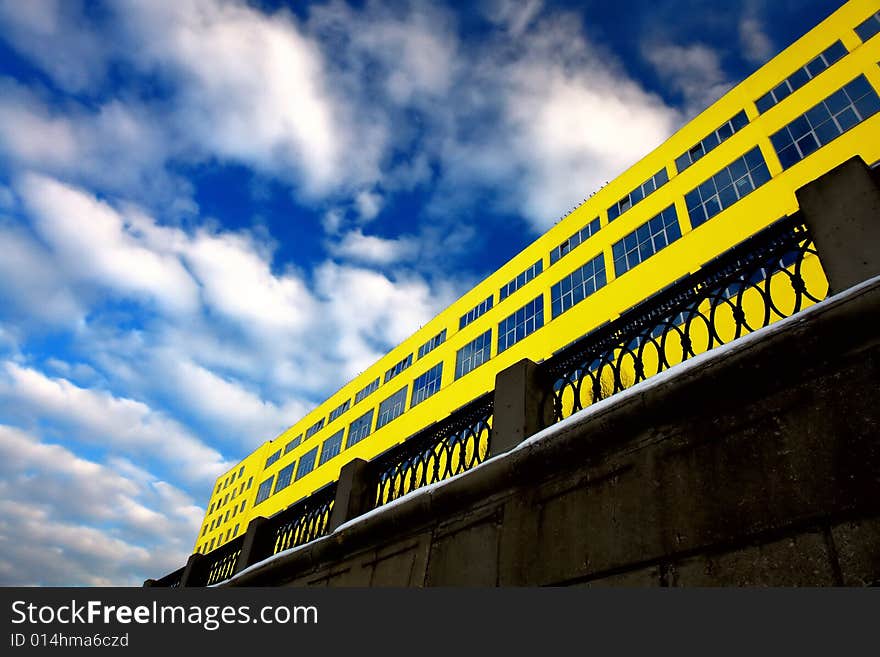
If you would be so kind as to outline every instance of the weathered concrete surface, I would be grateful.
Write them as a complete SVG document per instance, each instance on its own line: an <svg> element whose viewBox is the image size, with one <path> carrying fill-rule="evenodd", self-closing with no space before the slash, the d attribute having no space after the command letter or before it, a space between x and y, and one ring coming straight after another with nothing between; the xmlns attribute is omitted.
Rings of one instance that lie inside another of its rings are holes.
<svg viewBox="0 0 880 657"><path fill-rule="evenodd" d="M547 439L527 444L425 495L416 496L264 566L256 566L233 581L233 585L362 586L451 586L571 585L588 586L788 586L863 585L880 583L880 284L876 282L843 299L836 299L790 324L784 331L748 343L743 349L720 354L662 384L611 402L583 423L559 431Z"/></svg>

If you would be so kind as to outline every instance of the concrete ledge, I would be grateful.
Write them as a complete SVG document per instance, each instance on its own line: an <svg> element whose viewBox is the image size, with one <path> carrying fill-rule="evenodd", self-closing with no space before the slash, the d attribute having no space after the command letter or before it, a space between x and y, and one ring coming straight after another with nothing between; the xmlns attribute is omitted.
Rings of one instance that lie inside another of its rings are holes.
<svg viewBox="0 0 880 657"><path fill-rule="evenodd" d="M797 315L695 359L582 411L467 473L415 493L344 524L331 535L246 569L225 585L326 584L395 585L544 585L609 580L691 585L761 583L775 585L767 564L790 560L792 551L805 554L818 573L795 584L859 583L880 579L880 534L867 519L880 514L880 282L876 278Z"/></svg>

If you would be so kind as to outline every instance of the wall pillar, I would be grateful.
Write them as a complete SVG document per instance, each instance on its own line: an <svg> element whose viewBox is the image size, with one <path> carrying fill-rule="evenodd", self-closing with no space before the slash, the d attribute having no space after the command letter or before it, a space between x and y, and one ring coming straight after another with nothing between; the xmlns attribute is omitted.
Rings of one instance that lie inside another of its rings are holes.
<svg viewBox="0 0 880 657"><path fill-rule="evenodd" d="M344 465L341 469L337 484L335 499L328 525L328 533L331 533L344 523L370 510L372 500L368 470L368 462L362 459L355 458Z"/></svg>
<svg viewBox="0 0 880 657"><path fill-rule="evenodd" d="M191 587L204 586L203 568L205 559L205 555L198 553L192 553L188 559L184 569L180 582L180 587Z"/></svg>
<svg viewBox="0 0 880 657"><path fill-rule="evenodd" d="M524 359L497 373L494 396L494 414L489 456L500 454L508 451L527 438L553 423L552 396L548 394L548 386L541 375L537 364L528 359Z"/></svg>
<svg viewBox="0 0 880 657"><path fill-rule="evenodd" d="M796 194L804 220L811 230L816 248L829 282L829 294L834 294L880 274L880 186L877 172L871 171L860 157L856 156L836 167L826 174L797 190Z"/></svg>
<svg viewBox="0 0 880 657"><path fill-rule="evenodd" d="M249 523L242 544L241 552L237 562L235 572L237 573L251 565L264 559L270 555L272 534L264 526L267 521L266 517L256 516Z"/></svg>

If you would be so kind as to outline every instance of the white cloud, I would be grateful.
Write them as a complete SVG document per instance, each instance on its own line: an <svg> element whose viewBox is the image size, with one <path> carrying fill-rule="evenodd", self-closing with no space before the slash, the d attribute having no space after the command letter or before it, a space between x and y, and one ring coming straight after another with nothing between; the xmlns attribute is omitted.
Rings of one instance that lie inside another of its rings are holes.
<svg viewBox="0 0 880 657"><path fill-rule="evenodd" d="M705 44L678 45L665 43L647 45L643 51L647 60L670 87L682 95L687 115L694 116L716 101L733 86L732 82L728 79L722 69L718 52Z"/></svg>
<svg viewBox="0 0 880 657"><path fill-rule="evenodd" d="M186 493L141 469L139 479L112 463L104 464L83 457L63 446L43 441L35 435L11 426L0 425L0 585L136 585L148 577L160 575L179 567L189 552L201 519L201 511Z"/></svg>
<svg viewBox="0 0 880 657"><path fill-rule="evenodd" d="M355 198L355 203L360 219L364 222L368 222L374 219L379 213L381 209L383 199L381 195L374 192L362 191Z"/></svg>
<svg viewBox="0 0 880 657"><path fill-rule="evenodd" d="M360 228L344 234L341 239L333 241L330 245L330 251L337 256L351 261L374 265L383 266L401 262L411 261L417 257L419 245L415 239L410 237L403 237L395 239L388 239L370 235L364 235Z"/></svg>
<svg viewBox="0 0 880 657"><path fill-rule="evenodd" d="M178 470L181 478L189 482L212 481L227 465L218 452L190 434L184 427L142 402L114 395L105 390L81 388L62 378L51 378L35 369L5 361L0 372L0 402L6 415L35 426L48 420L64 428L66 439L100 447L110 453L135 455L154 463L163 463Z"/></svg>
<svg viewBox="0 0 880 657"><path fill-rule="evenodd" d="M760 65L767 61L775 52L775 46L765 30L763 24L759 18L753 15L744 15L739 22L739 38L743 54L753 64Z"/></svg>

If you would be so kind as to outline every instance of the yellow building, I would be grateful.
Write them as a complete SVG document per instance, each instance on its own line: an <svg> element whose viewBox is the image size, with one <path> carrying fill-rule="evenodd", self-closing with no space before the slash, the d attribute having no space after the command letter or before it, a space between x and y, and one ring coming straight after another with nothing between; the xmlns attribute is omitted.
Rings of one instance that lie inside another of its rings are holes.
<svg viewBox="0 0 880 657"><path fill-rule="evenodd" d="M217 480L194 550L205 554L244 532L253 516L269 517L338 478L342 465L354 458L369 460L494 387L496 374L523 358L540 361L774 222L798 210L795 191L856 154L870 164L880 160L880 14L880 0L851 0L723 96L649 154L600 190L538 239L275 439L265 443ZM823 278L821 267L815 262L804 277Z"/></svg>

